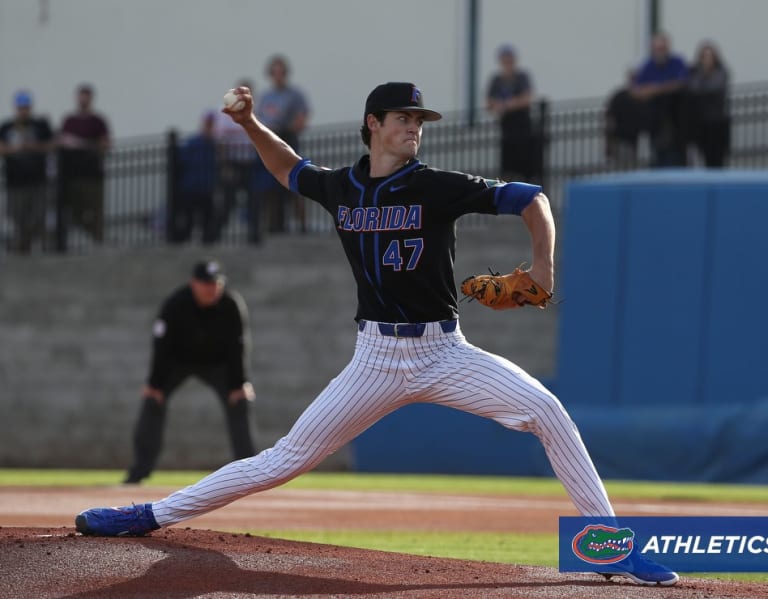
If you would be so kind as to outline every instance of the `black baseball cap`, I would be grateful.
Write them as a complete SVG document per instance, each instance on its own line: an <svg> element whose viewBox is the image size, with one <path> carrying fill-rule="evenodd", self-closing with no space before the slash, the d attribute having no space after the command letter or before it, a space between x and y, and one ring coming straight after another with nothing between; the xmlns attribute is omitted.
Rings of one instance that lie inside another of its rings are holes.
<svg viewBox="0 0 768 599"><path fill-rule="evenodd" d="M203 260L195 264L192 273L192 277L198 281L207 282L213 282L222 283L227 280L220 263L215 260L209 260Z"/></svg>
<svg viewBox="0 0 768 599"><path fill-rule="evenodd" d="M369 113L384 111L416 111L422 113L425 121L436 121L441 119L442 115L435 111L424 108L423 96L419 88L412 83L404 82L389 82L377 86L369 95L366 101L364 119Z"/></svg>

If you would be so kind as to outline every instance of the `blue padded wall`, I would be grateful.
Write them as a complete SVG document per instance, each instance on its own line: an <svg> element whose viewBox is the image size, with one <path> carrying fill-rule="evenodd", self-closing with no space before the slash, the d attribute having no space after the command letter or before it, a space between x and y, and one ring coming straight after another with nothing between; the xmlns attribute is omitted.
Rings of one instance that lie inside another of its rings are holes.
<svg viewBox="0 0 768 599"><path fill-rule="evenodd" d="M616 283L622 275L624 258L620 251L623 247L621 240L625 238L627 204L616 199L617 188L607 186L593 189L593 193L579 195L578 210L569 211L566 215L567 230L562 255L567 256L566 267L558 274L559 295L565 300L560 309L574 315L584 314L584 317L561 318L560 336L573 340L583 340L589 350L571 360L560 360L561 377L563 369L571 391L585 404L603 404L615 394L616 379L611 376L597 376L597 373L613 373L616 369L617 343L616 324L622 317L623 288ZM596 311L590 307L596 297L605 299L599 302L601 309ZM570 250L571 245L579 249L577 256L573 256ZM579 243L586 238L589 243Z"/></svg>
<svg viewBox="0 0 768 599"><path fill-rule="evenodd" d="M768 379L762 375L768 358L768 317L755 308L768 292L768 271L758 262L768 247L761 223L768 221L768 173L697 171L639 172L572 183L568 188L560 290L566 301L562 306L557 385L562 398L575 405L637 406L647 404L695 404L727 397L727 401L754 400L768 395Z"/></svg>
<svg viewBox="0 0 768 599"><path fill-rule="evenodd" d="M768 399L768 315L765 309L768 285L768 184L746 180L735 186L724 183L716 186L717 196L722 199L715 204L714 219L717 223L712 241L708 291L709 302L706 322L707 348L702 357L700 401L719 405L731 402L738 398L749 399L762 396Z"/></svg>
<svg viewBox="0 0 768 599"><path fill-rule="evenodd" d="M616 285L622 288L620 305L615 309L621 315L616 324L616 364L613 372L616 382L614 404L639 405L645 402L667 401L670 396L677 402L688 403L695 401L696 376L700 365L702 310L706 304L703 276L707 251L708 193L704 186L696 184L660 188L656 185L636 185L620 195L621 201L628 204L626 234L617 250L623 259Z"/></svg>

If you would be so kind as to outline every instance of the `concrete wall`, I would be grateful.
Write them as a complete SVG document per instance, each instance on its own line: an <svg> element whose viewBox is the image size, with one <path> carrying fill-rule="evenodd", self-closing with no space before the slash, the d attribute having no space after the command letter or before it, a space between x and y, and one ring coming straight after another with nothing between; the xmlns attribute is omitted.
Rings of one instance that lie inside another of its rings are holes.
<svg viewBox="0 0 768 599"><path fill-rule="evenodd" d="M130 437L149 360L151 322L164 295L187 279L190 265L204 253L198 247L136 251L105 250L86 256L7 257L0 264L0 466L54 467L77 466L123 468L130 458ZM312 234L304 236L273 236L259 248L219 249L208 252L226 264L231 285L242 293L250 309L253 349L249 369L258 395L251 414L258 445L263 449L285 434L297 416L351 357L355 333L354 313L356 301L352 278L335 234ZM472 303L462 305L462 327L470 340L519 363L533 373L552 374L558 309L498 314ZM230 460L222 413L212 393L192 380L175 394L169 412L166 443L159 467L170 468L211 468ZM529 258L528 237L520 218L488 218L487 227L461 229L456 272L458 280L489 267L508 269ZM346 448L325 462L324 468L348 468L351 459Z"/></svg>

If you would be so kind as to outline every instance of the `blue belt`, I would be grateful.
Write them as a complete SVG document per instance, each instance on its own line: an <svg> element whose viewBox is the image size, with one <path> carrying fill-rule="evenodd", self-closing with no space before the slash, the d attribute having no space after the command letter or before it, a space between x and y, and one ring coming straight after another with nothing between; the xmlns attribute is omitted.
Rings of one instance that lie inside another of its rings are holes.
<svg viewBox="0 0 768 599"><path fill-rule="evenodd" d="M424 334L427 323L384 323L378 322L379 333L386 336L399 337L420 337ZM457 319L449 320L439 321L440 327L444 333L450 333L456 331ZM363 331L366 327L367 321L361 319L358 324L359 331Z"/></svg>

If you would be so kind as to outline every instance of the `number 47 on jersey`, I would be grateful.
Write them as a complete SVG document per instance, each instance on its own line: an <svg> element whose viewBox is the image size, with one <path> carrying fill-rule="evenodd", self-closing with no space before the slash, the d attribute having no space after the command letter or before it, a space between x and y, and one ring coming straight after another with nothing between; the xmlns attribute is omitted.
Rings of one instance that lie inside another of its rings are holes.
<svg viewBox="0 0 768 599"><path fill-rule="evenodd" d="M424 244L422 237L402 240L392 240L384 252L382 259L383 265L392 267L394 271L401 271L405 260L407 258L406 271L414 270L417 266L423 251Z"/></svg>

